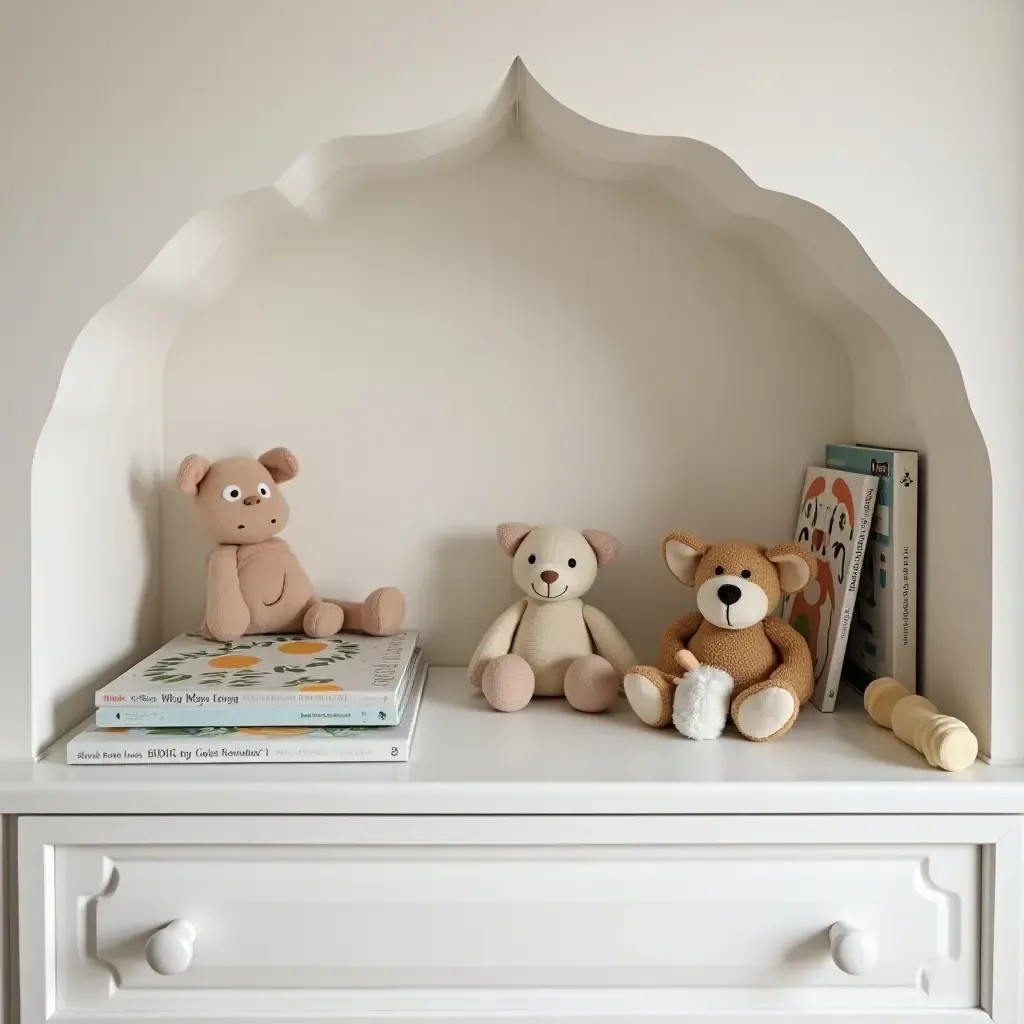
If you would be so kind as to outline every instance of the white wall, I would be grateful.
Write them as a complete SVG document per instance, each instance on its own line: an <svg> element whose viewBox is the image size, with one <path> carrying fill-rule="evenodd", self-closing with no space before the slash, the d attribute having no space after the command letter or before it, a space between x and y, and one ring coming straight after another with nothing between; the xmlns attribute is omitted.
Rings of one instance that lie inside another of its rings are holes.
<svg viewBox="0 0 1024 1024"><path fill-rule="evenodd" d="M18 755L29 752L28 485L32 452L71 344L89 318L128 283L183 222L218 199L273 180L296 155L325 138L358 131L387 132L436 121L492 89L517 51L554 95L592 119L637 131L698 137L730 153L761 185L799 195L834 213L857 236L886 277L934 320L955 351L993 462L993 752L1004 758L1024 756L1024 705L1017 680L1016 632L1024 610L1015 580L1022 566L1017 519L1021 486L1019 235L1022 172L1018 4L1008 0L973 5L914 0L873 0L854 6L806 1L703 3L396 3L94 2L84 6L24 0L6 5L0 41L0 98L5 158L0 164L3 232L0 272L1 343L13 369L0 376L7 432L8 498L0 513L6 584L0 609L11 633L24 641L7 649L5 714L0 721L0 753Z"/></svg>
<svg viewBox="0 0 1024 1024"><path fill-rule="evenodd" d="M168 356L164 392L164 455L169 468L192 450L213 456L290 445L305 468L287 491L294 513L286 535L322 591L355 598L386 582L400 585L409 597L408 622L423 630L433 664L465 665L488 623L515 597L508 561L497 548L493 526L507 518L611 529L625 545L622 557L602 574L591 598L617 621L647 661L655 656L659 634L690 599L661 565L660 538L670 529L689 528L711 539L745 535L767 544L790 538L805 468L832 438L853 438L852 370L846 350L825 326L782 292L770 272L738 242L699 232L645 188L582 181L548 165L514 135L474 165L422 181L367 187L331 221L279 243L227 296L182 332ZM205 544L189 501L167 492L163 514L164 634L195 627L203 612Z"/></svg>

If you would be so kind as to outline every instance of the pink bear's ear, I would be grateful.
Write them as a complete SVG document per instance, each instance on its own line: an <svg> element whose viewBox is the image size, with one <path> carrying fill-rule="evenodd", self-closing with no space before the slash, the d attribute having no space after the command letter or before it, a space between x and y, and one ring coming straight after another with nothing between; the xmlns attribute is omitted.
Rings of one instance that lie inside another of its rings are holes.
<svg viewBox="0 0 1024 1024"><path fill-rule="evenodd" d="M275 483L281 483L291 480L298 474L299 464L295 455L288 448L278 447L263 453L258 460L268 471Z"/></svg>
<svg viewBox="0 0 1024 1024"><path fill-rule="evenodd" d="M175 488L184 494L196 495L200 484L211 468L211 462L202 456L191 453L182 460L175 479Z"/></svg>
<svg viewBox="0 0 1024 1024"><path fill-rule="evenodd" d="M533 531L534 527L523 523L513 522L499 524L496 530L497 540L504 552L510 557L514 556L519 546L526 537Z"/></svg>
<svg viewBox="0 0 1024 1024"><path fill-rule="evenodd" d="M600 568L611 561L618 553L620 546L619 542L613 535L604 531L587 529L582 531L584 537L594 551L597 558L597 563Z"/></svg>

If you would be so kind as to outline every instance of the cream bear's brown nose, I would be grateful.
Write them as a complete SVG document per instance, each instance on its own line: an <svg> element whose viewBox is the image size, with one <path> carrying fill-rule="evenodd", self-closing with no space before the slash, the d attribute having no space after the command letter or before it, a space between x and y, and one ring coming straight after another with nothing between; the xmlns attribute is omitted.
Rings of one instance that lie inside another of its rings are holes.
<svg viewBox="0 0 1024 1024"><path fill-rule="evenodd" d="M545 570L540 575L541 580L549 585L552 584L558 580L559 576L557 572L553 570Z"/></svg>
<svg viewBox="0 0 1024 1024"><path fill-rule="evenodd" d="M261 498L257 495L252 495L254 496L249 496L243 499L243 504L247 506L255 505L261 503Z"/></svg>

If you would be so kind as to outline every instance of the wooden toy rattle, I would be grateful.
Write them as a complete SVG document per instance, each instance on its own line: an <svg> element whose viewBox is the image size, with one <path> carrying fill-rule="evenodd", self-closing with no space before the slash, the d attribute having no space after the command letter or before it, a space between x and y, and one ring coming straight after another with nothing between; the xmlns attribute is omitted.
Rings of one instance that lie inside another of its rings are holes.
<svg viewBox="0 0 1024 1024"><path fill-rule="evenodd" d="M891 729L898 738L921 753L931 766L950 771L961 771L975 762L978 752L978 741L966 724L958 719L938 713L936 706L925 697L910 693L901 683L890 677L883 677L870 682L864 693L864 708L873 721L884 728Z"/></svg>

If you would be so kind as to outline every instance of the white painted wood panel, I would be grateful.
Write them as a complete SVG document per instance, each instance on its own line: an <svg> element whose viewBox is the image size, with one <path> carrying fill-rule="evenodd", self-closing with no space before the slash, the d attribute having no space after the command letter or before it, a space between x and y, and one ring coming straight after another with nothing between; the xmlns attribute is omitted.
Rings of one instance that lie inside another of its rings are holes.
<svg viewBox="0 0 1024 1024"><path fill-rule="evenodd" d="M671 1014L684 1021L704 1013L757 1014L977 1009L981 996L982 847L1006 835L1012 823L1000 818L241 818L22 818L20 833L24 1009L28 1019L142 1020L147 1013L187 1022L218 1014L232 1023L266 1012L276 1019L364 1020L377 1015L469 1014L475 1020L518 1014ZM144 950L150 935L178 919L196 929L192 961L177 975L159 975L147 964ZM828 931L839 920L866 931L879 946L878 966L863 976L844 974L830 958Z"/></svg>
<svg viewBox="0 0 1024 1024"><path fill-rule="evenodd" d="M613 711L599 716L578 714L563 701L536 701L516 716L496 714L468 683L464 668L432 668L410 761L402 764L118 766L66 765L64 745L59 743L38 764L0 762L0 811L19 814L204 814L826 814L1024 814L1024 769L979 763L955 775L930 768L921 756L889 732L873 724L851 698L830 715L806 708L789 734L776 744L751 744L730 731L712 744L684 740L674 729L652 730L641 724L623 699Z"/></svg>

